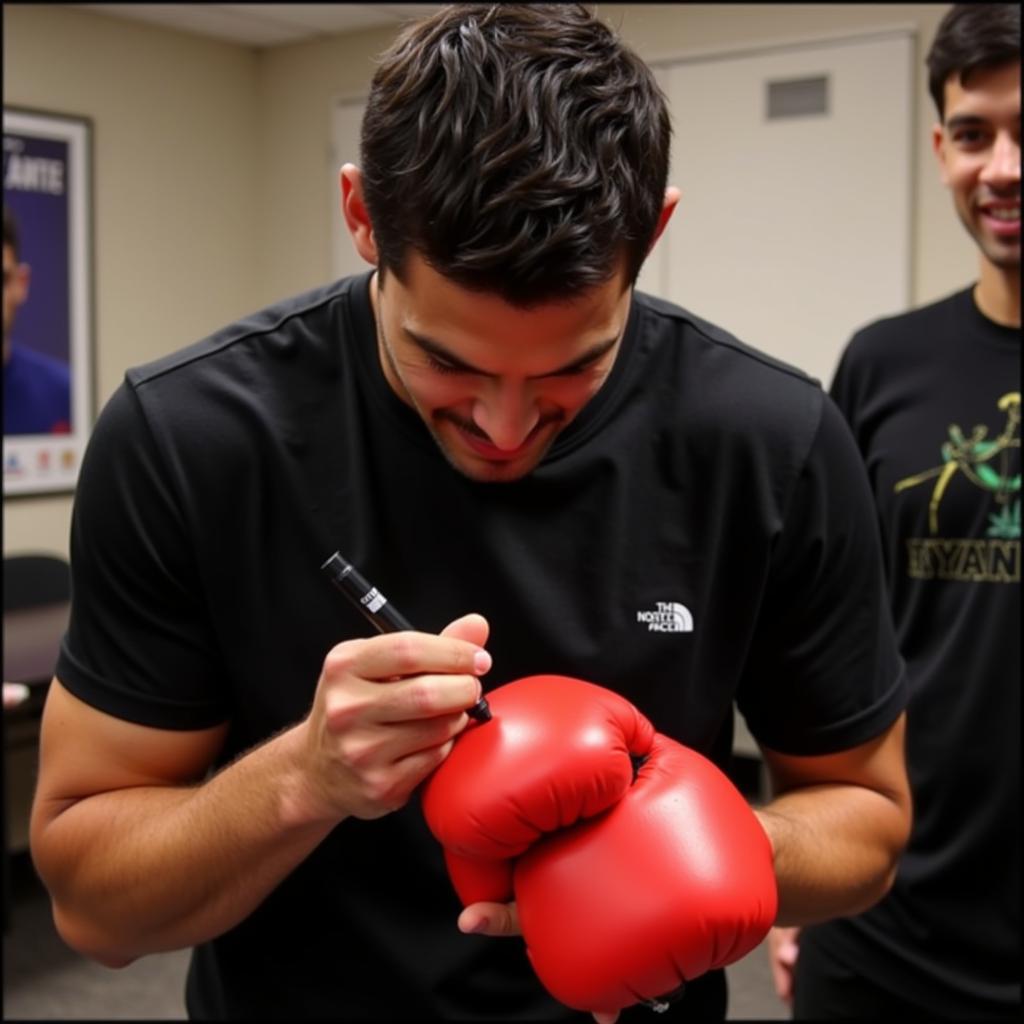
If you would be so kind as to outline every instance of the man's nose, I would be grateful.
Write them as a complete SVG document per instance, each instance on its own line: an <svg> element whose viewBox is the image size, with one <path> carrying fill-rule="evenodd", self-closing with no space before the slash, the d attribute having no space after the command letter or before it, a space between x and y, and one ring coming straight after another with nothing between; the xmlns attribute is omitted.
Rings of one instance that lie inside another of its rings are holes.
<svg viewBox="0 0 1024 1024"><path fill-rule="evenodd" d="M491 443L501 450L512 451L522 445L539 420L540 412L528 387L520 384L501 382L493 382L484 393L477 398L473 410L473 420L477 427L487 435Z"/></svg>
<svg viewBox="0 0 1024 1024"><path fill-rule="evenodd" d="M999 132L996 137L992 150L981 175L982 179L985 183L993 186L1019 184L1021 167L1021 158L1019 140L1013 138L1009 132Z"/></svg>

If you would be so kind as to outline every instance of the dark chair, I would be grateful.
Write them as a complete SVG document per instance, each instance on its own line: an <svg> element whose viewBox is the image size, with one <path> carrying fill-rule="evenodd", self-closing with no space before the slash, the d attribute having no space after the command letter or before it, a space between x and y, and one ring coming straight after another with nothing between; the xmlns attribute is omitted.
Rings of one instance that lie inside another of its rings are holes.
<svg viewBox="0 0 1024 1024"><path fill-rule="evenodd" d="M67 600L70 596L70 568L66 560L59 556L47 554L19 554L5 556L3 563L3 586L4 612Z"/></svg>
<svg viewBox="0 0 1024 1024"><path fill-rule="evenodd" d="M69 563L61 557L49 554L27 554L5 555L3 568L4 613L69 600L71 588ZM7 824L6 800L3 812L3 932L7 932L10 927L11 866ZM7 716L6 711L3 718L3 742L6 761L7 753Z"/></svg>

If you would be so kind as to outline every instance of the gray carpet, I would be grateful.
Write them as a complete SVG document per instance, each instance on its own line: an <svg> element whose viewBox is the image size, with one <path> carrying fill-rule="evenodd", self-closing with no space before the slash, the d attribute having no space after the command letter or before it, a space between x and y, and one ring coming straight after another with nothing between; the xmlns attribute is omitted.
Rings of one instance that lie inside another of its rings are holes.
<svg viewBox="0 0 1024 1024"><path fill-rule="evenodd" d="M25 853L14 856L11 871L11 894L3 952L3 1019L8 1020L183 1020L185 1015L183 991L188 951L148 956L120 970L110 970L83 958L64 945L54 930L46 897ZM730 1020L775 1020L788 1018L788 1013L773 992L765 952L759 947L743 960L727 969L730 987Z"/></svg>

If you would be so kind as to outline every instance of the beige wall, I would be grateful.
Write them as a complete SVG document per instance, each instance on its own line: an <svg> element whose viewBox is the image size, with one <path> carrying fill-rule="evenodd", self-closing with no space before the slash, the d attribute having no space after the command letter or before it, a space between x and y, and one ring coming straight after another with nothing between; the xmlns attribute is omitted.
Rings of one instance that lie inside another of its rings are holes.
<svg viewBox="0 0 1024 1024"><path fill-rule="evenodd" d="M250 50L138 23L50 5L3 5L4 103L86 116L93 122L94 274L96 340L96 399L101 405L119 383L126 368L177 348L249 310L259 300L254 254L259 244L257 134L259 120L258 57ZM4 503L4 552L38 550L67 553L71 496L8 499Z"/></svg>
<svg viewBox="0 0 1024 1024"><path fill-rule="evenodd" d="M4 103L85 115L93 119L98 401L106 400L127 367L184 345L250 309L326 280L330 275L331 192L339 163L356 155L330 152L331 105L339 98L365 95L377 55L392 37L391 29L360 32L260 52L64 6L4 6ZM975 254L938 183L926 140L933 116L920 62L946 4L821 5L609 5L597 7L647 59L654 60L898 26L918 29L918 136L913 253L913 301L919 305L960 286L975 273ZM70 497L5 501L4 551L67 550Z"/></svg>
<svg viewBox="0 0 1024 1024"><path fill-rule="evenodd" d="M365 96L373 73L375 56L385 49L395 34L390 30L371 30L265 51L261 65L261 163L260 202L266 241L263 247L259 282L262 290L276 296L290 294L321 283L329 276L331 267L331 216L340 216L335 201L337 172L343 162L356 159L357 154L334 155L331 150L331 114L336 98Z"/></svg>

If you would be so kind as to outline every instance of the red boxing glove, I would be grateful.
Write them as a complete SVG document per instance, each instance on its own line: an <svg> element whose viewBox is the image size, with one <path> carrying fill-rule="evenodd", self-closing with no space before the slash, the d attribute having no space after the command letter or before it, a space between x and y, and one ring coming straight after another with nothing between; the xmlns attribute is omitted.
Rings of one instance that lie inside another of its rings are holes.
<svg viewBox="0 0 1024 1024"><path fill-rule="evenodd" d="M512 861L543 836L605 811L628 791L634 776L634 760L647 755L654 735L653 725L628 701L610 690L573 678L550 675L525 677L487 694L493 717L484 728L473 724L459 738L446 762L426 780L422 793L423 813L433 834L443 846L450 877L464 905L479 901L512 901Z"/></svg>
<svg viewBox="0 0 1024 1024"><path fill-rule="evenodd" d="M514 866L514 885L521 928L535 972L553 997L578 1010L613 1012L643 1000L656 1008L685 982L742 958L762 941L776 918L777 895L770 842L743 796L710 760L659 733L634 785L608 812L535 844Z"/></svg>
<svg viewBox="0 0 1024 1024"><path fill-rule="evenodd" d="M649 721L619 695L580 680L540 675L510 683L488 694L493 720L464 731L449 757L425 783L422 806L429 826L444 847L450 875L462 902L517 900L521 928L535 972L553 997L578 1010L613 1012L643 1000L654 1005L686 981L741 958L761 941L775 919L777 900L770 842L746 801L719 769L699 754L655 732Z"/></svg>

